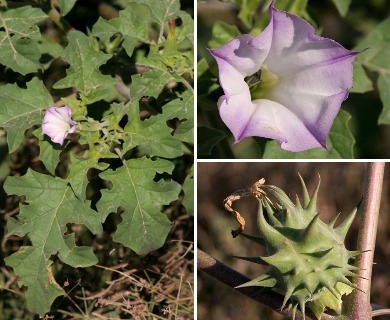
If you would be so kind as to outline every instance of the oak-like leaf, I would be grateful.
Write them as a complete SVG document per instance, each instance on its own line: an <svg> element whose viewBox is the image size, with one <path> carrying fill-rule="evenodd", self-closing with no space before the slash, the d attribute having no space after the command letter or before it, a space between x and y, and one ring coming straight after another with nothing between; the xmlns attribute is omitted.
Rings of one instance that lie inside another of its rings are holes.
<svg viewBox="0 0 390 320"><path fill-rule="evenodd" d="M15 71L25 75L29 73L36 72L40 67L39 59L41 55L38 49L38 41L41 37L38 26L36 24L47 18L47 16L40 8L33 8L30 6L25 6L19 8L7 10L6 12L0 12L0 63L10 68Z"/></svg>
<svg viewBox="0 0 390 320"><path fill-rule="evenodd" d="M50 106L53 102L51 96L41 81L34 77L30 82L27 83L27 89L23 89L14 84L8 84L0 87L0 99L2 103L0 110L0 127L7 131L7 139L10 154L18 148L24 137L25 131L33 126L42 122L42 118L41 114L42 110Z"/></svg>
<svg viewBox="0 0 390 320"><path fill-rule="evenodd" d="M65 263L75 267L86 267L98 263L91 247L76 246L74 233L67 233L67 223L83 224L92 232L96 234L102 231L99 214L90 208L89 203L79 200L75 195L69 185L65 180L29 170L23 177L8 177L4 185L5 191L10 195L25 196L25 201L21 206L20 212L17 217L19 226L15 229L19 235L27 234L33 246L23 248L5 259L7 264L14 268L15 273L20 277L19 284L28 287L26 298L29 309L38 313L42 316L49 311L52 301L58 296L65 293L60 286L56 283L50 269L50 256L56 254ZM15 226L15 220L11 223Z"/></svg>
<svg viewBox="0 0 390 320"><path fill-rule="evenodd" d="M63 56L64 60L70 64L70 68L67 71L67 76L56 83L53 87L57 89L60 89L73 87L80 91L80 93L87 97L89 103L105 98L111 94L115 84L115 80L110 75L103 75L98 68L105 63L112 55L95 50L93 46L90 38L79 31L71 31L68 35L69 45L65 48Z"/></svg>
<svg viewBox="0 0 390 320"><path fill-rule="evenodd" d="M129 160L121 167L116 170L108 170L98 175L103 179L111 181L113 185L111 189L107 190L102 190L102 197L97 204L98 210L102 215L103 222L110 212L117 212L120 208L124 210L121 215L122 221L118 226L113 239L132 249L138 254L145 254L162 246L164 243L172 224L166 215L162 211L162 207L177 199L181 188L179 184L171 180L166 180L162 179L156 182L154 179L157 173L172 173L174 166L172 162L161 159L154 161L145 158L133 159Z"/></svg>

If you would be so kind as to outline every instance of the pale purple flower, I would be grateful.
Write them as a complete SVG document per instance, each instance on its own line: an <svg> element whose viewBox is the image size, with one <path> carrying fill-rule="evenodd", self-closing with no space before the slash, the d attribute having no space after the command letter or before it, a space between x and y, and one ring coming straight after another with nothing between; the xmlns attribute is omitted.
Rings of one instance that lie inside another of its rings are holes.
<svg viewBox="0 0 390 320"><path fill-rule="evenodd" d="M216 50L209 50L218 63L220 83L225 93L219 98L218 105L221 118L234 135L236 143L248 136L259 136L277 140L282 149L295 152L320 147L326 148L326 140L331 127L343 101L348 97L348 92L352 85L352 63L359 52L352 52L346 49L335 41L315 35L315 30L309 23L295 15L275 9L273 0L269 10L271 21L261 34L255 37L247 34L238 37ZM248 76L253 76L251 80L261 77L260 85L249 86Z"/></svg>
<svg viewBox="0 0 390 320"><path fill-rule="evenodd" d="M77 127L77 123L71 119L72 114L72 110L68 105L63 107L52 107L47 109L43 120L42 127L42 133L48 135L52 141L61 145L63 144L65 139L68 133L74 133Z"/></svg>

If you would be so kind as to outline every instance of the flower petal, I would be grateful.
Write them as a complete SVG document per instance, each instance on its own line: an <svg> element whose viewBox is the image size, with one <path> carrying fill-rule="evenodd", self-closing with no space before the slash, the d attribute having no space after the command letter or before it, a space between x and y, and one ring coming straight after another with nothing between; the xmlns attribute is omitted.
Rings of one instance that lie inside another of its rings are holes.
<svg viewBox="0 0 390 320"><path fill-rule="evenodd" d="M326 140L334 120L352 85L352 63L359 52L351 52L336 42L316 35L313 27L306 21L295 15L275 9L273 0L270 6L270 23L259 36L243 35L234 39L219 49L209 51L217 61L219 69L219 80L225 94L218 101L219 111L222 119L232 132L237 142L245 137L258 136L276 139L284 150L299 151L320 147L326 148ZM261 98L251 102L251 94L244 78L260 70L264 71L264 80L258 89L254 88L253 97Z"/></svg>
<svg viewBox="0 0 390 320"><path fill-rule="evenodd" d="M349 51L335 41L315 35L315 30L308 22L293 14L278 10L271 4L270 11L272 30L272 45L268 55L264 62L273 73L282 76L286 74L291 74L302 70L321 65L326 65L337 62L345 58L354 57L359 53ZM260 41L261 33L256 40ZM350 81L351 86L353 81Z"/></svg>
<svg viewBox="0 0 390 320"><path fill-rule="evenodd" d="M219 67L219 78L221 85L224 89L225 95L219 98L218 104L220 115L222 119L232 132L236 139L241 135L253 111L253 105L251 102L250 92L248 86L239 72L230 64L226 61L218 57L215 57Z"/></svg>
<svg viewBox="0 0 390 320"><path fill-rule="evenodd" d="M229 64L233 67L244 77L251 75L258 71L261 65L261 61L259 60L264 60L267 56L270 45L267 49L262 51L247 44L252 41L254 37L249 34L245 34L235 38L217 50L213 50L209 49L210 54L216 59L222 60Z"/></svg>
<svg viewBox="0 0 390 320"><path fill-rule="evenodd" d="M42 123L42 133L48 135L53 142L58 143L62 145L68 133L73 133L77 127L77 123L71 119L72 112L69 106L66 106L61 108L53 107L46 110L46 113Z"/></svg>
<svg viewBox="0 0 390 320"><path fill-rule="evenodd" d="M284 106L274 101L263 99L260 99L253 101L253 112L242 133L238 138L238 141L246 137L253 136L259 136L277 140L280 145L284 150L297 152L313 148L323 147L323 144L311 133L303 122L292 112Z"/></svg>
<svg viewBox="0 0 390 320"><path fill-rule="evenodd" d="M279 77L278 82L267 95L267 98L282 104L298 116L308 129L318 140L326 148L326 138L343 101L348 97L348 91L352 86L353 61L359 52L351 52L332 40L314 35L315 30L309 23L295 15L280 11L271 6L271 21L273 25L272 45L269 54L263 63Z"/></svg>

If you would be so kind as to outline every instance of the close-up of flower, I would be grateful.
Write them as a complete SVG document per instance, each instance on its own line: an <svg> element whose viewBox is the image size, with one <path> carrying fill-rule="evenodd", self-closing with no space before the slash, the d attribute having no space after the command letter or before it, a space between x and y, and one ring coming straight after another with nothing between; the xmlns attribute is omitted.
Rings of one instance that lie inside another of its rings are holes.
<svg viewBox="0 0 390 320"><path fill-rule="evenodd" d="M333 123L352 86L353 61L360 52L349 51L335 41L315 35L315 30L310 24L296 15L276 9L273 1L269 7L270 21L267 27L257 36L246 34L237 37L218 49L209 51L218 63L219 81L224 93L218 100L219 113L222 120L232 133L236 143L247 137L263 137L277 140L282 149L295 152L316 148L327 148L326 141Z"/></svg>
<svg viewBox="0 0 390 320"><path fill-rule="evenodd" d="M63 145L65 139L69 133L73 133L77 128L77 123L71 119L72 115L72 111L68 105L63 107L52 107L47 109L42 124L42 133L48 135L53 142Z"/></svg>

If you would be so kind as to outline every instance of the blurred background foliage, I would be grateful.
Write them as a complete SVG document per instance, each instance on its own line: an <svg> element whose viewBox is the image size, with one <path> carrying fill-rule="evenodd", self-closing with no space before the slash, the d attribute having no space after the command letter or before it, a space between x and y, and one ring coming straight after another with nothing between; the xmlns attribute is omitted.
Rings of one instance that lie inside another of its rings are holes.
<svg viewBox="0 0 390 320"><path fill-rule="evenodd" d="M362 198L367 163L315 163L198 163L198 246L208 254L241 273L251 278L257 277L266 271L266 267L231 257L234 256L257 256L266 255L266 251L261 247L242 237L232 238L231 231L239 226L231 214L223 209L223 200L236 190L248 187L261 178L265 178L267 184L278 186L294 201L297 194L302 200L302 191L298 171L305 180L310 196L318 182L318 173L321 178L321 185L318 196L317 208L322 221L329 222L337 213L342 212L335 226L341 223L346 217L359 203ZM286 318L227 287L199 271L198 276L198 319L230 319L238 320L243 319L281 320ZM371 303L378 304L390 308L390 219L388 214L390 207L389 191L390 185L390 170L386 168L385 173L374 261L371 294ZM246 221L246 234L259 236L256 222L257 200L251 196L234 202L233 208L242 214ZM361 215L358 213L347 235L346 248L355 251ZM389 319L389 316L381 316L374 319Z"/></svg>
<svg viewBox="0 0 390 320"><path fill-rule="evenodd" d="M198 72L202 72L208 68L203 77L198 80L198 125L219 130L209 131L198 130L198 148L202 142L202 151L199 157L210 158L259 158L259 145L254 139L248 138L235 145L231 134L218 115L216 102L223 92L217 83L218 72L216 64L205 48L218 48L236 36L246 33L257 35L268 23L268 8L271 1L259 0L229 0L222 1L214 0L198 1L198 63ZM297 14L310 22L316 29L316 34L335 40L351 51L373 30L384 20L390 17L390 1L382 0L275 0L276 8L288 11ZM363 73L354 73L354 86L347 100L343 102L342 109L348 112L353 118L347 123L356 141L354 148L354 158L390 158L390 125L385 125L390 99L388 93L390 89L390 85L382 89L380 98L377 84L378 76L378 69L373 72L363 63L365 52L359 58L369 78ZM382 59L388 61L389 40L387 36L383 36L381 40L383 44ZM291 155L282 154L283 158L299 157L299 154ZM314 153L307 153L303 158L315 158ZM239 11L240 6L247 9ZM370 55L370 48L366 56ZM383 104L388 106L383 109ZM325 158L321 153L320 158Z"/></svg>

